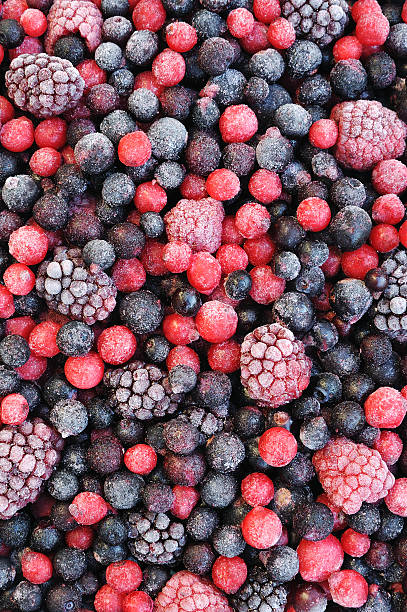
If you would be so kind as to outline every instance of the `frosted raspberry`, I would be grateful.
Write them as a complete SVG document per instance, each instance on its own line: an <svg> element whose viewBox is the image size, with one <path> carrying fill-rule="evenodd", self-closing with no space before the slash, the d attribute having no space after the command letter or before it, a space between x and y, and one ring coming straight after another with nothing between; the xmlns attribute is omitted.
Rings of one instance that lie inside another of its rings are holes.
<svg viewBox="0 0 407 612"><path fill-rule="evenodd" d="M168 239L171 242L176 241L185 242L195 251L206 251L211 253L217 250L221 246L222 226L224 215L223 205L218 201L211 198L205 198L198 201L192 200L182 199L164 217Z"/></svg>
<svg viewBox="0 0 407 612"><path fill-rule="evenodd" d="M357 170L368 170L380 161L398 157L403 154L405 147L405 139L407 132L407 128L394 111L382 106L381 102L370 100L358 100L356 101L348 101L338 104L332 109L331 118L338 123L339 135L335 149L336 159L345 166Z"/></svg>
<svg viewBox="0 0 407 612"><path fill-rule="evenodd" d="M261 406L276 408L299 397L309 384L311 367L311 360L305 355L303 343L295 338L291 331L279 324L275 323L259 327L245 337L241 347L241 381L251 397Z"/></svg>
<svg viewBox="0 0 407 612"><path fill-rule="evenodd" d="M185 610L192 610L195 612L232 612L232 608L228 604L226 597L220 593L210 581L187 571L180 571L171 577L157 597L155 601L155 612L181 612Z"/></svg>
<svg viewBox="0 0 407 612"><path fill-rule="evenodd" d="M373 503L386 496L395 481L394 477L389 471L379 452L362 444L358 444L344 437L329 441L323 449L316 452L312 460L322 486L331 502L346 513L351 514L357 513L363 502Z"/></svg>
<svg viewBox="0 0 407 612"><path fill-rule="evenodd" d="M101 42L101 35L103 20L101 13L93 2L86 0L56 0L53 4L48 14L48 30L45 39L45 49L48 54L52 54L56 43L61 37L78 32L85 40L88 49L91 53L98 47Z"/></svg>

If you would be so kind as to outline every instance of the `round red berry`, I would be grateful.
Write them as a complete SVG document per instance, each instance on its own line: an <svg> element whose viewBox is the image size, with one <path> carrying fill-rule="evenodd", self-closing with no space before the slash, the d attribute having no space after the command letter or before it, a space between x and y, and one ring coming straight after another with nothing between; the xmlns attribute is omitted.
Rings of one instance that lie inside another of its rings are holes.
<svg viewBox="0 0 407 612"><path fill-rule="evenodd" d="M190 367L198 374L200 370L200 360L198 355L194 350L187 346L175 346L169 353L166 360L167 369L170 371L173 368L178 365L186 365Z"/></svg>
<svg viewBox="0 0 407 612"><path fill-rule="evenodd" d="M339 133L337 123L330 119L320 119L313 123L309 131L309 140L312 145L321 149L327 149L334 146L338 138Z"/></svg>
<svg viewBox="0 0 407 612"><path fill-rule="evenodd" d="M407 187L407 166L400 161L395 159L388 160L384 160L378 163L373 170L372 175L372 183L375 190L380 194L398 194L404 191Z"/></svg>
<svg viewBox="0 0 407 612"><path fill-rule="evenodd" d="M128 594L124 597L122 605L122 612L152 612L154 605L153 601L148 594L142 591L135 591Z"/></svg>
<svg viewBox="0 0 407 612"><path fill-rule="evenodd" d="M104 372L104 364L100 356L94 352L90 352L86 355L81 357L69 357L65 363L64 370L67 380L74 386L80 389L89 389L98 385L102 380Z"/></svg>
<svg viewBox="0 0 407 612"><path fill-rule="evenodd" d="M97 523L106 516L108 509L108 505L102 497L96 493L85 491L76 495L69 507L69 511L79 525L92 525Z"/></svg>
<svg viewBox="0 0 407 612"><path fill-rule="evenodd" d="M339 39L335 44L333 48L333 52L334 60L337 62L341 60L356 59L360 59L362 52L363 46L355 36L346 36Z"/></svg>
<svg viewBox="0 0 407 612"><path fill-rule="evenodd" d="M33 584L42 584L48 581L52 577L53 569L51 561L48 556L42 553L33 551L27 548L23 552L21 559L21 570L24 578Z"/></svg>
<svg viewBox="0 0 407 612"><path fill-rule="evenodd" d="M6 335L12 334L16 334L20 335L28 341L30 333L36 325L32 317L28 316L24 316L20 317L16 317L12 319L6 320L5 325Z"/></svg>
<svg viewBox="0 0 407 612"><path fill-rule="evenodd" d="M50 147L54 149L60 149L66 144L67 124L62 118L56 117L51 117L53 118L46 119L40 122L36 128L34 133L35 141L38 147L43 148Z"/></svg>
<svg viewBox="0 0 407 612"><path fill-rule="evenodd" d="M230 33L236 38L241 38L249 35L253 29L254 23L254 18L251 12L245 8L237 8L230 11L227 18L227 25Z"/></svg>
<svg viewBox="0 0 407 612"><path fill-rule="evenodd" d="M45 233L41 229L30 226L23 226L12 232L9 241L9 253L19 262L28 265L34 265L39 263L45 258L48 248L48 239Z"/></svg>
<svg viewBox="0 0 407 612"><path fill-rule="evenodd" d="M166 12L162 3L160 0L140 0L135 7L132 14L132 19L136 30L147 30L157 32L161 29L165 22L166 16Z"/></svg>
<svg viewBox="0 0 407 612"><path fill-rule="evenodd" d="M146 272L141 262L136 258L126 260L120 259L115 262L112 269L112 278L118 290L125 293L138 291L144 284L146 279Z"/></svg>
<svg viewBox="0 0 407 612"><path fill-rule="evenodd" d="M399 239L402 245L406 247L407 247L407 221L405 221L400 227L398 233Z"/></svg>
<svg viewBox="0 0 407 612"><path fill-rule="evenodd" d="M199 336L193 317L189 317L183 316L177 313L173 313L165 316L162 326L163 333L169 342L176 345L185 345L197 340L198 340Z"/></svg>
<svg viewBox="0 0 407 612"><path fill-rule="evenodd" d="M35 276L31 269L27 265L20 263L16 263L11 265L4 271L3 278L4 282L8 290L14 295L26 295L34 288L35 282Z"/></svg>
<svg viewBox="0 0 407 612"><path fill-rule="evenodd" d="M164 247L162 256L165 264L169 271L173 273L178 273L185 272L188 268L191 262L192 254L193 253L191 248L188 244L177 241L167 243Z"/></svg>
<svg viewBox="0 0 407 612"><path fill-rule="evenodd" d="M79 526L74 529L66 534L65 539L67 544L70 548L74 548L80 550L86 550L90 548L95 537L95 533L90 526L82 525L84 526Z"/></svg>
<svg viewBox="0 0 407 612"><path fill-rule="evenodd" d="M240 187L240 181L237 175L229 169L221 168L210 173L206 181L205 187L209 196L219 201L223 201L231 199L239 193Z"/></svg>
<svg viewBox="0 0 407 612"><path fill-rule="evenodd" d="M22 152L31 147L34 141L34 128L31 120L23 116L16 119L12 119L3 126L0 133L0 141L4 148L12 152Z"/></svg>
<svg viewBox="0 0 407 612"><path fill-rule="evenodd" d="M100 356L107 364L118 365L124 363L130 359L136 351L137 343L135 336L126 326L118 325L103 330L98 339L97 347Z"/></svg>
<svg viewBox="0 0 407 612"><path fill-rule="evenodd" d="M30 349L34 355L49 358L56 356L60 352L56 342L56 337L61 325L52 321L43 321L34 327L29 336L29 343Z"/></svg>
<svg viewBox="0 0 407 612"><path fill-rule="evenodd" d="M244 270L247 266L249 261L247 254L243 248L236 244L223 244L218 250L216 254L216 260L220 263L223 274L227 275L236 270Z"/></svg>
<svg viewBox="0 0 407 612"><path fill-rule="evenodd" d="M271 260L276 250L276 246L268 234L264 234L258 238L248 239L244 242L243 247L248 256L250 264L254 266L260 266L268 264Z"/></svg>
<svg viewBox="0 0 407 612"><path fill-rule="evenodd" d="M390 28L388 19L382 14L378 12L374 13L363 13L357 21L356 28L356 36L363 45L368 45L375 46L384 44L389 34Z"/></svg>
<svg viewBox="0 0 407 612"><path fill-rule="evenodd" d="M190 284L201 293L208 295L212 292L219 283L221 278L221 267L218 261L209 253L203 251L192 255L190 264L187 273L187 277Z"/></svg>
<svg viewBox="0 0 407 612"><path fill-rule="evenodd" d="M151 144L146 134L143 131L139 130L138 131L129 133L121 138L118 147L118 156L120 160L125 166L136 167L143 165L151 156Z"/></svg>
<svg viewBox="0 0 407 612"><path fill-rule="evenodd" d="M107 584L120 593L129 593L137 589L141 584L143 576L141 568L135 561L129 560L125 560L112 563L106 568L106 580Z"/></svg>
<svg viewBox="0 0 407 612"><path fill-rule="evenodd" d="M351 14L354 21L357 22L363 15L372 14L381 14L382 12L380 5L376 0L356 0L351 9Z"/></svg>
<svg viewBox="0 0 407 612"><path fill-rule="evenodd" d="M140 73L136 75L134 83L134 90L141 88L146 88L153 92L159 98L165 88L160 84L158 82L154 76L151 71L146 71Z"/></svg>
<svg viewBox="0 0 407 612"><path fill-rule="evenodd" d="M245 581L247 576L247 567L243 559L239 557L234 557L230 558L222 556L219 556L213 565L212 570L212 578L214 585L226 593L231 594L236 592Z"/></svg>
<svg viewBox="0 0 407 612"><path fill-rule="evenodd" d="M266 305L272 303L282 295L286 285L285 280L275 275L272 271L271 267L266 265L255 266L250 272L250 274L252 281L252 286L249 294L254 301L260 304Z"/></svg>
<svg viewBox="0 0 407 612"><path fill-rule="evenodd" d="M394 465L400 457L403 451L403 443L399 435L392 431L380 431L379 435L373 444L373 448L378 451L387 465Z"/></svg>
<svg viewBox="0 0 407 612"><path fill-rule="evenodd" d="M205 178L191 173L188 173L185 177L180 187L180 191L183 198L193 200L199 200L204 198L208 196L205 186L206 182Z"/></svg>
<svg viewBox="0 0 407 612"><path fill-rule="evenodd" d="M295 41L296 37L294 26L286 18L280 17L271 22L267 32L267 38L273 48L282 50L291 47Z"/></svg>
<svg viewBox="0 0 407 612"><path fill-rule="evenodd" d="M166 49L158 54L154 60L152 66L152 72L158 83L166 87L171 87L177 85L184 78L186 67L185 61L182 55L179 53L170 49Z"/></svg>
<svg viewBox="0 0 407 612"><path fill-rule="evenodd" d="M150 445L144 444L137 444L127 450L124 456L124 462L127 468L132 472L143 475L151 472L157 464L157 456L155 451Z"/></svg>
<svg viewBox="0 0 407 612"><path fill-rule="evenodd" d="M49 147L45 147L35 151L30 160L29 164L32 171L39 176L44 177L53 176L56 172L61 164L61 154L56 149Z"/></svg>
<svg viewBox="0 0 407 612"><path fill-rule="evenodd" d="M249 191L255 199L264 204L269 204L281 196L282 188L280 177L274 172L264 169L260 169L252 174L248 186Z"/></svg>
<svg viewBox="0 0 407 612"><path fill-rule="evenodd" d="M24 365L16 369L20 377L24 380L38 380L44 373L47 367L47 358L39 356L34 355L31 353L30 357Z"/></svg>
<svg viewBox="0 0 407 612"><path fill-rule="evenodd" d="M22 14L20 18L20 22L23 27L26 34L30 36L37 37L42 36L47 28L47 19L45 14L41 10L29 8Z"/></svg>
<svg viewBox="0 0 407 612"><path fill-rule="evenodd" d="M397 230L394 226L388 224L382 223L373 227L369 237L369 241L373 248L380 253L386 253L392 250L398 246L399 242L399 234Z"/></svg>
<svg viewBox="0 0 407 612"><path fill-rule="evenodd" d="M4 96L0 96L0 124L3 125L7 123L9 121L14 118L14 108L12 104Z"/></svg>
<svg viewBox="0 0 407 612"><path fill-rule="evenodd" d="M137 209L142 213L151 211L154 212L159 212L167 205L167 196L165 190L155 182L144 182L137 186L136 192L134 198L134 203Z"/></svg>
<svg viewBox="0 0 407 612"><path fill-rule="evenodd" d="M223 140L228 143L245 142L251 139L257 131L258 127L258 121L255 113L247 105L241 104L228 106L222 114L219 120L219 128Z"/></svg>
<svg viewBox="0 0 407 612"><path fill-rule="evenodd" d="M366 603L368 595L368 585L365 579L361 574L354 570L343 570L332 573L328 578L328 583L331 595L334 602L347 608L358 608L362 606Z"/></svg>
<svg viewBox="0 0 407 612"><path fill-rule="evenodd" d="M363 280L367 272L373 268L378 267L379 259L377 252L369 245L365 244L355 251L348 251L343 253L341 259L341 264L344 274L349 277Z"/></svg>
<svg viewBox="0 0 407 612"><path fill-rule="evenodd" d="M146 272L153 276L157 276L166 275L168 272L167 268L163 259L164 244L155 240L148 239L140 256L140 260Z"/></svg>
<svg viewBox="0 0 407 612"><path fill-rule="evenodd" d="M236 213L235 220L236 226L239 232L246 238L254 238L259 237L265 233L266 233L270 226L270 215L265 206L256 202L248 202L241 206Z"/></svg>
<svg viewBox="0 0 407 612"><path fill-rule="evenodd" d="M29 406L25 397L18 393L14 393L5 396L1 401L0 410L0 419L1 423L9 425L19 425L23 423L28 416Z"/></svg>
<svg viewBox="0 0 407 612"><path fill-rule="evenodd" d="M316 197L310 197L300 202L300 203L297 209L297 219L301 226L307 231L321 231L327 227L331 219L331 211L328 203L323 199Z"/></svg>
<svg viewBox="0 0 407 612"><path fill-rule="evenodd" d="M407 401L399 391L391 387L380 387L369 395L364 404L365 415L368 424L374 427L385 428L395 428L399 426L403 420L407 412Z"/></svg>
<svg viewBox="0 0 407 612"><path fill-rule="evenodd" d="M198 491L192 486L187 486L175 485L173 488L174 500L171 509L171 513L178 518L183 520L187 519L199 500L200 496Z"/></svg>
<svg viewBox="0 0 407 612"><path fill-rule="evenodd" d="M208 350L207 356L209 365L212 370L223 372L228 374L238 370L240 366L240 355L241 351L239 343L232 339L217 344L213 344Z"/></svg>
<svg viewBox="0 0 407 612"><path fill-rule="evenodd" d="M195 321L197 329L202 338L212 343L218 343L226 341L234 335L237 327L238 317L233 307L216 300L212 300L207 302L201 306L196 316Z"/></svg>
<svg viewBox="0 0 407 612"><path fill-rule="evenodd" d="M274 495L274 488L272 480L264 473L254 472L244 478L241 483L241 490L243 498L249 505L254 507L259 506L267 506L271 501Z"/></svg>
<svg viewBox="0 0 407 612"><path fill-rule="evenodd" d="M297 553L299 561L299 571L303 580L313 582L321 582L328 579L331 574L341 568L343 562L344 556L343 550L339 540L331 534L326 538L319 541L311 541L303 539L300 542L297 549Z"/></svg>
<svg viewBox="0 0 407 612"><path fill-rule="evenodd" d="M243 537L247 544L257 549L266 549L275 545L278 541L282 533L282 525L280 519L272 510L259 506L257 506L248 513L243 520L241 526Z"/></svg>
<svg viewBox="0 0 407 612"><path fill-rule="evenodd" d="M197 37L197 33L194 27L187 23L180 21L172 22L167 26L165 31L166 35L166 41L171 50L182 53L189 51L196 45L198 39Z"/></svg>
<svg viewBox="0 0 407 612"><path fill-rule="evenodd" d="M122 612L122 602L123 596L112 588L110 585L106 584L99 589L95 595L94 601L94 605L96 612Z"/></svg>
<svg viewBox="0 0 407 612"><path fill-rule="evenodd" d="M241 244L245 241L243 237L238 231L235 223L235 219L234 215L228 215L224 217L222 224L222 235L221 240L222 244Z"/></svg>
<svg viewBox="0 0 407 612"><path fill-rule="evenodd" d="M407 478L399 478L395 480L394 485L385 498L385 503L388 508L392 513L403 517L407 517Z"/></svg>
<svg viewBox="0 0 407 612"><path fill-rule="evenodd" d="M398 224L404 217L405 213L405 207L403 203L396 194L387 194L379 197L374 201L372 209L372 219L378 223L384 223L394 225Z"/></svg>
<svg viewBox="0 0 407 612"><path fill-rule="evenodd" d="M349 528L341 535L341 544L343 549L345 553L353 557L359 558L366 554L370 547L370 539L368 535L357 532L350 528Z"/></svg>
<svg viewBox="0 0 407 612"><path fill-rule="evenodd" d="M264 432L260 438L258 446L260 455L265 462L273 467L282 467L290 463L297 453L297 442L294 436L287 429L280 427L272 427Z"/></svg>

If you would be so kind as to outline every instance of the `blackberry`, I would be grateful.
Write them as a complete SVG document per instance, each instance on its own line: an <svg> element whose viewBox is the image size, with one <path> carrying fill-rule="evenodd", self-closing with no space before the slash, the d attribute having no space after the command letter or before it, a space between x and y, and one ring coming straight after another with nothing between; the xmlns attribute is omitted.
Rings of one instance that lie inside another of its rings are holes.
<svg viewBox="0 0 407 612"><path fill-rule="evenodd" d="M143 421L170 415L177 411L178 406L182 399L182 394L177 394L172 392L166 373L156 366L144 363L140 361L136 361L122 368L105 372L104 383L109 391L109 401L119 415L125 418L136 418Z"/></svg>
<svg viewBox="0 0 407 612"><path fill-rule="evenodd" d="M388 335L391 339L403 340L407 339L407 253L404 251L397 251L382 263L380 270L387 275L388 284L382 293L374 294L375 300L375 306L373 316L373 324L378 331Z"/></svg>
<svg viewBox="0 0 407 612"><path fill-rule="evenodd" d="M194 426L198 431L200 435L200 443L203 443L215 434L220 432L223 430L225 423L225 419L215 407L212 411L211 409L193 405L190 405L183 409L178 418L179 420L183 420Z"/></svg>
<svg viewBox="0 0 407 612"><path fill-rule="evenodd" d="M182 523L171 520L169 516L165 513L145 512L134 512L129 514L128 519L129 528L128 535L128 546L133 556L139 561L146 563L162 565L173 565L181 555L186 542L185 529Z"/></svg>
<svg viewBox="0 0 407 612"><path fill-rule="evenodd" d="M36 284L36 288L39 296L45 299L50 308L70 317L91 325L97 321L105 319L115 307L117 290L111 278L96 265L92 264L87 268L82 258L82 251L78 248L57 247L52 261L45 261L39 266Z"/></svg>
<svg viewBox="0 0 407 612"><path fill-rule="evenodd" d="M349 8L345 0L306 0L305 2L301 0L286 0L281 3L282 15L293 25L298 36L302 36L314 42L323 47L342 36L349 19Z"/></svg>
<svg viewBox="0 0 407 612"><path fill-rule="evenodd" d="M40 118L45 118L57 115L77 105L83 93L85 83L79 73L69 60L50 56L45 53L33 54L24 53L13 59L5 76L5 82L9 96L18 107Z"/></svg>
<svg viewBox="0 0 407 612"><path fill-rule="evenodd" d="M288 592L285 586L279 584L270 579L266 571L259 566L255 566L249 569L247 579L243 585L230 599L232 605L236 612L261 612L265 611L272 612L283 612L286 605Z"/></svg>

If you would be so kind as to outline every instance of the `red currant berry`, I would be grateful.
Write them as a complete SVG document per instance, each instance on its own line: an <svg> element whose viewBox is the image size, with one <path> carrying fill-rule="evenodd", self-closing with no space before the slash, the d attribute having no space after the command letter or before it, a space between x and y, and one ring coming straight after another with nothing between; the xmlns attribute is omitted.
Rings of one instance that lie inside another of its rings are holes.
<svg viewBox="0 0 407 612"><path fill-rule="evenodd" d="M30 226L23 226L12 232L9 241L9 253L19 262L28 265L34 265L39 263L45 258L48 248L48 238L42 229Z"/></svg>
<svg viewBox="0 0 407 612"><path fill-rule="evenodd" d="M14 393L5 396L1 401L0 410L0 419L1 423L9 425L21 425L26 419L29 412L29 406L25 397L18 393Z"/></svg>
<svg viewBox="0 0 407 612"><path fill-rule="evenodd" d="M250 273L252 281L252 286L249 294L255 302L265 305L272 303L283 294L285 287L285 280L275 275L270 267L266 265L253 267Z"/></svg>
<svg viewBox="0 0 407 612"><path fill-rule="evenodd" d="M280 2L277 0L254 0L253 5L253 11L256 18L261 22L268 24L272 23L275 20L281 15L281 11Z"/></svg>
<svg viewBox="0 0 407 612"><path fill-rule="evenodd" d="M112 588L110 585L106 584L99 589L95 595L94 602L94 607L97 612L123 612L122 606L122 602L123 596Z"/></svg>
<svg viewBox="0 0 407 612"><path fill-rule="evenodd" d="M125 326L121 325L117 325L103 330L98 339L97 346L99 354L105 363L116 365L123 364L131 358L135 352L137 347L137 342L134 334Z"/></svg>
<svg viewBox="0 0 407 612"><path fill-rule="evenodd" d="M356 37L357 36L346 36L339 39L335 44L333 48L333 52L334 60L337 62L341 60L356 59L360 59L363 49L362 45Z"/></svg>
<svg viewBox="0 0 407 612"><path fill-rule="evenodd" d="M97 523L105 517L108 511L108 506L104 499L99 495L93 492L85 491L76 495L69 507L69 512L79 525L92 525Z"/></svg>
<svg viewBox="0 0 407 612"><path fill-rule="evenodd" d="M0 135L0 141L4 148L13 152L22 152L31 147L34 141L34 128L31 120L23 116L16 119L12 119L5 124L1 130Z"/></svg>
<svg viewBox="0 0 407 612"><path fill-rule="evenodd" d="M53 176L61 165L62 157L60 153L57 150L50 147L47 147L36 150L31 157L29 164L32 171L39 176L44 177Z"/></svg>
<svg viewBox="0 0 407 612"><path fill-rule="evenodd" d="M150 445L144 444L137 444L127 450L124 456L124 462L126 466L131 472L143 475L150 473L155 467L157 463L157 456L155 451Z"/></svg>
<svg viewBox="0 0 407 612"><path fill-rule="evenodd" d="M309 141L314 146L321 149L327 149L334 146L338 138L339 133L337 125L335 121L328 119L320 119L313 123L309 131Z"/></svg>
<svg viewBox="0 0 407 612"><path fill-rule="evenodd" d="M4 271L3 278L4 282L8 290L14 295L26 295L34 288L35 282L35 276L32 271L27 265L20 263L16 263L11 265Z"/></svg>
<svg viewBox="0 0 407 612"><path fill-rule="evenodd" d="M170 49L166 49L158 54L154 60L152 66L152 72L158 83L166 87L171 87L177 85L184 78L186 67L185 61L182 55L179 53Z"/></svg>
<svg viewBox="0 0 407 612"><path fill-rule="evenodd" d="M166 16L166 12L162 3L160 0L140 0L135 7L132 14L132 19L136 30L148 30L153 32L157 32L161 29L165 22Z"/></svg>
<svg viewBox="0 0 407 612"><path fill-rule="evenodd" d="M372 228L369 238L369 241L373 248L380 253L386 253L392 250L398 246L399 242L399 237L397 229L391 225L382 223L377 225Z"/></svg>
<svg viewBox="0 0 407 612"><path fill-rule="evenodd" d="M267 506L271 501L274 495L274 486L272 481L265 473L254 472L244 478L241 483L241 490L243 498L249 505L254 507L259 506Z"/></svg>
<svg viewBox="0 0 407 612"><path fill-rule="evenodd" d="M247 567L243 559L239 557L234 557L230 558L222 556L219 556L213 565L212 570L212 578L214 585L226 593L229 594L235 593L245 581L247 577Z"/></svg>
<svg viewBox="0 0 407 612"><path fill-rule="evenodd" d="M393 194L387 194L379 197L374 201L372 209L372 219L378 223L384 223L394 225L398 224L404 217L405 213L405 206L397 195Z"/></svg>
<svg viewBox="0 0 407 612"><path fill-rule="evenodd" d="M287 49L292 46L296 39L296 34L293 25L285 18L280 17L272 21L267 32L267 38L273 48L281 50Z"/></svg>
<svg viewBox="0 0 407 612"><path fill-rule="evenodd" d="M216 254L216 260L220 263L223 274L227 275L236 270L244 270L248 264L248 257L246 251L241 247L236 244L223 244L218 250Z"/></svg>
<svg viewBox="0 0 407 612"><path fill-rule="evenodd" d="M248 256L250 264L254 266L260 266L268 264L271 260L276 250L276 246L268 234L264 234L257 238L249 239L244 242L244 249Z"/></svg>
<svg viewBox="0 0 407 612"><path fill-rule="evenodd" d="M366 554L370 547L370 539L368 535L360 533L349 528L341 535L341 544L343 549L345 553L353 557L359 558Z"/></svg>
<svg viewBox="0 0 407 612"><path fill-rule="evenodd" d="M227 24L230 34L236 38L242 38L248 36L252 32L254 24L254 18L251 12L245 8L237 8L230 11L227 18Z"/></svg>
<svg viewBox="0 0 407 612"><path fill-rule="evenodd" d="M246 105L241 104L228 106L222 114L219 120L219 128L223 140L228 143L245 142L251 139L257 131L258 127L257 115Z"/></svg>
<svg viewBox="0 0 407 612"><path fill-rule="evenodd" d="M118 290L125 293L138 291L144 284L146 279L146 272L143 266L139 260L135 258L128 260L124 260L120 259L116 261L112 269L112 278Z"/></svg>
<svg viewBox="0 0 407 612"><path fill-rule="evenodd" d="M192 253L191 247L185 243L176 241L174 242L170 242L166 244L163 250L163 260L168 270L173 273L181 273L186 271L191 263Z"/></svg>
<svg viewBox="0 0 407 612"><path fill-rule="evenodd" d="M186 22L178 21L169 24L166 28L166 41L171 50L182 53L189 51L196 45L198 39L195 28Z"/></svg>
<svg viewBox="0 0 407 612"><path fill-rule="evenodd" d="M221 276L221 267L218 261L210 254L203 251L192 255L190 265L187 271L187 277L190 284L201 293L208 295L212 292L219 283Z"/></svg>
<svg viewBox="0 0 407 612"><path fill-rule="evenodd" d="M136 167L143 165L151 156L151 144L146 134L143 131L139 130L138 131L129 133L121 138L118 147L118 156L120 160L125 166Z"/></svg>
<svg viewBox="0 0 407 612"><path fill-rule="evenodd" d="M35 129L34 135L37 146L41 148L45 148L49 147L55 149L60 149L66 144L67 124L62 118L56 117L55 117L41 121Z"/></svg>
<svg viewBox="0 0 407 612"><path fill-rule="evenodd" d="M64 370L67 380L75 387L81 389L89 389L98 385L102 380L104 372L104 364L100 356L94 352L90 352L86 355L81 357L69 357L65 363Z"/></svg>
<svg viewBox="0 0 407 612"><path fill-rule="evenodd" d="M277 543L282 533L282 525L280 519L272 510L258 506L248 513L243 520L241 526L243 537L247 544L257 549L265 549L269 548Z"/></svg>
<svg viewBox="0 0 407 612"><path fill-rule="evenodd" d="M230 200L238 194L240 190L240 181L237 175L233 172L225 168L221 168L210 173L206 181L206 190L210 197L220 201Z"/></svg>
<svg viewBox="0 0 407 612"><path fill-rule="evenodd" d="M377 253L374 248L366 244L354 251L347 251L342 254L341 263L342 269L345 275L351 278L354 278L362 280L365 278L367 272L373 268L377 267L379 262L379 258Z"/></svg>
<svg viewBox="0 0 407 612"><path fill-rule="evenodd" d="M163 333L169 342L176 345L186 345L194 341L198 340L199 336L195 324L193 317L186 317L176 313L166 315L163 321L162 326Z"/></svg>
<svg viewBox="0 0 407 612"><path fill-rule="evenodd" d="M257 238L266 233L270 226L270 215L265 206L254 202L248 202L241 206L236 213L235 220L236 226L239 232L246 238Z"/></svg>
<svg viewBox="0 0 407 612"><path fill-rule="evenodd" d="M240 367L240 355L241 353L240 344L234 340L231 339L217 344L212 344L209 349L207 355L209 365L212 370L219 371L228 374L237 371Z"/></svg>
<svg viewBox="0 0 407 612"><path fill-rule="evenodd" d="M169 371L173 368L178 365L185 365L191 367L198 374L200 370L200 360L198 355L194 350L187 346L175 346L169 353L166 360L167 369Z"/></svg>
<svg viewBox="0 0 407 612"><path fill-rule="evenodd" d="M331 211L328 203L323 199L316 197L311 197L302 201L297 208L297 219L301 226L307 231L321 231L328 226L331 218Z"/></svg>
<svg viewBox="0 0 407 612"><path fill-rule="evenodd" d="M233 307L218 301L214 300L203 303L196 316L195 321L197 329L202 338L212 343L218 343L226 341L234 335L237 327L238 317Z"/></svg>
<svg viewBox="0 0 407 612"><path fill-rule="evenodd" d="M53 569L51 561L48 556L42 553L33 551L27 548L23 552L21 559L21 570L24 578L32 584L42 584L48 581L52 577Z"/></svg>
<svg viewBox="0 0 407 612"><path fill-rule="evenodd" d="M259 443L259 453L263 460L269 465L276 467L282 467L290 463L297 453L297 442L295 438L287 429L280 427L272 427L265 432L260 438Z"/></svg>
<svg viewBox="0 0 407 612"><path fill-rule="evenodd" d="M52 321L43 321L34 327L29 336L29 345L32 353L37 356L50 358L55 356L60 352L56 342L56 337L61 325Z"/></svg>
<svg viewBox="0 0 407 612"><path fill-rule="evenodd" d="M141 584L143 576L141 568L135 561L129 560L125 560L112 563L106 568L106 580L107 584L120 593L129 593L137 589Z"/></svg>
<svg viewBox="0 0 407 612"><path fill-rule="evenodd" d="M198 200L205 198L209 194L207 194L205 186L206 182L205 178L194 174L188 173L185 177L183 182L180 187L180 191L183 198L187 199Z"/></svg>

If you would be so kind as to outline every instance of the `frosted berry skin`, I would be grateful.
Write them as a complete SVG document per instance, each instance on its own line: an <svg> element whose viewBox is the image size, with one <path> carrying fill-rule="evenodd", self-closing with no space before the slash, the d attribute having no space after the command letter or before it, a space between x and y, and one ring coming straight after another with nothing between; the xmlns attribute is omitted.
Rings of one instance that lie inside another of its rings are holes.
<svg viewBox="0 0 407 612"><path fill-rule="evenodd" d="M381 387L369 395L365 402L364 407L366 419L369 424L375 427L384 428L396 428L401 424L407 412L407 401L399 391L390 387Z"/></svg>
<svg viewBox="0 0 407 612"><path fill-rule="evenodd" d="M354 570L343 570L332 573L328 579L328 583L333 601L347 608L352 607L358 608L362 606L366 603L368 595L368 584L361 574Z"/></svg>
<svg viewBox="0 0 407 612"><path fill-rule="evenodd" d="M405 139L407 131L406 125L400 120L395 112L382 106L380 102L372 100L359 100L355 101L348 101L338 104L332 109L330 118L337 123L339 134L334 151L336 159L346 167L356 170L368 170L381 161L399 157L403 154L405 147Z"/></svg>
<svg viewBox="0 0 407 612"><path fill-rule="evenodd" d="M181 199L164 217L167 235L169 242L184 242L190 246L193 251L204 251L212 253L218 249L221 244L222 228L222 222L224 218L224 210L221 203L211 198L204 198L198 201Z"/></svg>
<svg viewBox="0 0 407 612"><path fill-rule="evenodd" d="M173 575L161 591L157 596L155 602L155 612L178 612L183 609L188 609L188 605L195 612L234 612L228 604L226 597L208 580L200 577L188 571L181 571Z"/></svg>
<svg viewBox="0 0 407 612"><path fill-rule="evenodd" d="M101 41L101 35L103 23L102 14L95 4L86 0L56 0L52 5L48 15L48 28L45 39L45 46L46 52L50 55L52 54L56 43L61 37L71 35L78 32L81 37L85 40L88 51L93 52L98 47Z"/></svg>
<svg viewBox="0 0 407 612"><path fill-rule="evenodd" d="M373 503L385 497L393 485L395 480L378 452L362 444L358 444L344 437L329 441L325 447L314 454L312 461L321 484L331 502L347 514L355 514L360 508L363 502Z"/></svg>
<svg viewBox="0 0 407 612"><path fill-rule="evenodd" d="M54 467L58 464L64 443L57 432L40 419L36 418L32 421L25 421L17 427L9 426L3 426L0 431L0 446L1 450L0 467L2 478L0 485L0 520L5 520L11 517L28 504L34 502L40 494L42 485L50 476Z"/></svg>
<svg viewBox="0 0 407 612"><path fill-rule="evenodd" d="M279 324L276 323L259 327L245 337L241 347L241 381L251 397L261 406L272 408L276 408L299 397L309 384L311 368L311 362L305 354L303 343L295 338L291 331Z"/></svg>
<svg viewBox="0 0 407 612"><path fill-rule="evenodd" d="M297 551L299 562L299 573L304 580L314 582L321 582L325 580L335 571L339 570L343 564L344 554L341 545L338 539L331 534L323 540L315 542L303 539L299 543Z"/></svg>

